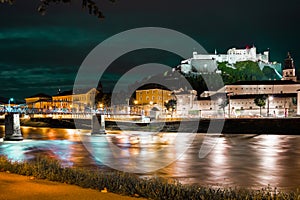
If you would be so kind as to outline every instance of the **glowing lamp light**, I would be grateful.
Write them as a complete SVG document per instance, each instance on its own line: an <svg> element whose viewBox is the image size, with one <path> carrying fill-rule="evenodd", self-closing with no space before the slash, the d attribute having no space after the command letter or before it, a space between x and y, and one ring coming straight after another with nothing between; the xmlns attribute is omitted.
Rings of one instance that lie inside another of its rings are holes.
<svg viewBox="0 0 300 200"><path fill-rule="evenodd" d="M269 100L272 101L274 99L273 96L269 96Z"/></svg>

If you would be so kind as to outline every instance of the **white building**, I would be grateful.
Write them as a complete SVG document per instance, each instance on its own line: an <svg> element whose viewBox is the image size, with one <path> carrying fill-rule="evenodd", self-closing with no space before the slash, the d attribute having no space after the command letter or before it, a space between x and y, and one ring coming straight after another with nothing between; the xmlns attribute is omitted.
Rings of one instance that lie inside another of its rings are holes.
<svg viewBox="0 0 300 200"><path fill-rule="evenodd" d="M266 105L262 108L267 110L263 111L263 115L269 114L282 115L288 113L286 111L295 112L296 108L296 102L297 92L300 88L300 84L296 82L289 80L274 80L269 81L242 81L223 87L219 92L223 92L228 95L230 95L230 106L227 110L231 112L235 110L239 110L241 112L240 115L251 115L258 114L256 110L260 109L256 104L255 106L254 99L258 96L263 94L266 98Z"/></svg>
<svg viewBox="0 0 300 200"><path fill-rule="evenodd" d="M269 60L269 51L265 51L261 54L262 53L257 53L256 47L254 46L252 47L247 47L244 49L240 49L232 48L227 51L227 54L218 54L216 50L214 54L198 54L197 52L193 52L193 57L182 61L180 67L181 72L188 74L187 73L195 71L203 73L207 73L218 72L217 67L217 62L227 62L230 64L234 64L237 62L245 61L249 61L258 62L260 65L261 69L266 65L278 70L278 64L273 65Z"/></svg>
<svg viewBox="0 0 300 200"><path fill-rule="evenodd" d="M198 105L194 103L197 101L197 91L193 90L186 91L180 90L176 92L174 92L177 100L176 113L180 116L188 116L190 111L193 110L198 112L198 107L194 107Z"/></svg>

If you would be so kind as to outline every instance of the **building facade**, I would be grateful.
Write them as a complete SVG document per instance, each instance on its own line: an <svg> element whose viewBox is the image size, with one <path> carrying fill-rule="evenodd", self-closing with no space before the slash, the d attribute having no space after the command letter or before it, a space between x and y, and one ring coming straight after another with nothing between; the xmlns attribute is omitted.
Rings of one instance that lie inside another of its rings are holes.
<svg viewBox="0 0 300 200"><path fill-rule="evenodd" d="M157 105L161 107L165 106L164 105L164 103L168 102L172 97L172 92L168 90L162 89L146 89L142 90L136 90L136 100L135 104L140 105L149 105L149 104L153 105Z"/></svg>
<svg viewBox="0 0 300 200"><path fill-rule="evenodd" d="M26 104L29 109L35 109L39 111L42 111L52 109L52 97L48 95L43 93L41 93L25 98L25 100Z"/></svg>
<svg viewBox="0 0 300 200"><path fill-rule="evenodd" d="M82 112L94 109L95 101L95 97L98 92L96 88L92 88L92 89L73 92L72 90L59 93L56 95L52 96L53 104L54 109L59 110L65 110L77 112Z"/></svg>
<svg viewBox="0 0 300 200"><path fill-rule="evenodd" d="M60 111L69 112L73 111L74 112L78 112L91 111L91 109L94 109L95 102L95 98L99 91L95 88L93 88L88 90L83 90L75 92L72 91L72 90L61 92L59 90L58 94L51 96L42 93L34 95L30 97L25 98L26 104L28 108L33 110L36 111L43 111L41 112L52 111L56 112Z"/></svg>

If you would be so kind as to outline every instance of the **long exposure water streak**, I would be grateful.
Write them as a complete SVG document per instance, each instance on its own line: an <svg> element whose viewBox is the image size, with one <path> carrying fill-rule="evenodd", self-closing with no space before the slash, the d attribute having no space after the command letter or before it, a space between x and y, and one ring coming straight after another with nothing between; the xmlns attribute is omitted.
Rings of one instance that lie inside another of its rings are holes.
<svg viewBox="0 0 300 200"><path fill-rule="evenodd" d="M222 135L214 149L209 153L207 157L200 159L198 156L199 150L205 134L197 134L192 144L189 148L178 160L167 166L149 174L141 174L141 176L159 176L167 178L174 178L185 184L198 184L224 186L242 186L256 188L268 186L290 189L300 186L300 136L280 135ZM81 136L91 137L88 130L64 129L22 127L22 132L24 136L25 140L20 142L0 142L0 154L17 161L29 160L40 154L55 158L61 160L62 164L66 166L70 166L106 170L112 170L93 157L86 149L81 140ZM121 164L127 165L128 157L135 155L142 155L146 157L150 155L157 157L157 163L166 158L174 156L177 147L175 138L177 134L173 133L163 133L152 135L147 135L136 132L132 133L137 137L143 138L136 143L128 142L128 136L118 132L110 132L105 136L101 136L111 141L118 147L123 149L124 154L119 155ZM0 138L4 133L4 127L0 126ZM167 148L168 150L162 156L160 149ZM109 147L101 146L103 152L107 151ZM151 163L143 163L146 167L147 164L155 165L155 161ZM106 159L111 159L109 154Z"/></svg>

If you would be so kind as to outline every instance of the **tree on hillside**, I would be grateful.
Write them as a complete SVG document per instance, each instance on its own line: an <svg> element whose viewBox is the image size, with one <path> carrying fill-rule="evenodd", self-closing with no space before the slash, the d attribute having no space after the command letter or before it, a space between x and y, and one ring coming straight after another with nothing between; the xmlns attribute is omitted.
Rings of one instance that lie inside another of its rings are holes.
<svg viewBox="0 0 300 200"><path fill-rule="evenodd" d="M100 10L97 4L92 0L81 0L83 9L88 9L89 14L93 15L99 18L99 19L103 19L104 17L103 13ZM46 14L47 9L50 4L54 4L69 3L74 2L74 0L40 0L40 2L38 8L37 7L38 12L42 14L42 15ZM0 3L4 3L12 5L13 3L14 5L15 0L0 0ZM109 0L107 1L113 2L117 1L115 0Z"/></svg>
<svg viewBox="0 0 300 200"><path fill-rule="evenodd" d="M254 103L258 106L260 107L260 117L262 115L261 111L261 107L265 106L266 105L266 101L267 97L264 95L260 95L258 96L254 99Z"/></svg>
<svg viewBox="0 0 300 200"><path fill-rule="evenodd" d="M221 75L225 84L230 84L234 82L241 81L263 80L267 79L264 73L261 71L259 66L257 62L249 61L242 61L231 65L226 62L224 62L218 63L218 69L222 71Z"/></svg>
<svg viewBox="0 0 300 200"><path fill-rule="evenodd" d="M263 70L262 71L268 80L269 79L274 80L274 79L278 79L280 78L276 76L278 75L276 74L274 69L268 66L264 66Z"/></svg>

